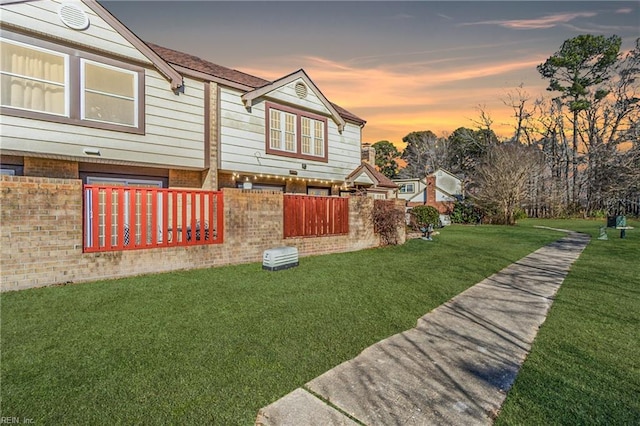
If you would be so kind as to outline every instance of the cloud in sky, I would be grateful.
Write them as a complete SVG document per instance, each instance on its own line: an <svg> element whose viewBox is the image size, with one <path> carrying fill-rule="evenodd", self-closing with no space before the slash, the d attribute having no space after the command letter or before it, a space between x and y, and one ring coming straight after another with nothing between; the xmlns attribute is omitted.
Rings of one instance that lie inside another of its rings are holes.
<svg viewBox="0 0 640 426"><path fill-rule="evenodd" d="M385 139L397 143L408 133L407 129L418 130L431 130L437 133L449 132L461 126L472 127L471 118L479 116L475 108L481 103L504 110L500 96L501 88L476 85L476 80L494 78L502 85L510 78L506 75L532 70L546 58L512 59L481 64L470 61L466 65L453 69L413 65L413 73L408 73L403 64L382 66L373 68L356 66L321 57L306 56L293 59L257 64L255 68L242 67L242 71L273 80L292 72L277 63L300 63L327 98L367 120L363 135L366 140L373 141ZM510 129L505 129L500 123L507 121L507 117L496 117L496 131L509 133ZM520 82L514 82L514 87Z"/></svg>
<svg viewBox="0 0 640 426"><path fill-rule="evenodd" d="M459 24L463 26L476 25L498 25L506 28L523 30L540 29L546 29L554 27L560 24L565 24L582 17L592 17L597 16L597 12L576 12L572 13L561 13L548 15L538 18L532 19L510 20L489 20Z"/></svg>
<svg viewBox="0 0 640 426"><path fill-rule="evenodd" d="M507 138L513 130L501 125L513 121L513 112L501 102L506 92L522 84L535 98L545 95L548 82L541 78L535 67L561 46L562 42L580 33L617 34L623 37L623 51L633 47L639 34L637 24L638 2L578 1L518 2L476 1L462 2L427 1L237 2L194 1L176 2L162 1L151 3L132 0L102 2L141 38L264 78L274 80L303 67L327 98L367 120L362 136L366 141L387 140L397 143L412 130L431 130L438 134L464 126L475 127L471 120L479 114L474 108L482 103L494 119L494 130Z"/></svg>

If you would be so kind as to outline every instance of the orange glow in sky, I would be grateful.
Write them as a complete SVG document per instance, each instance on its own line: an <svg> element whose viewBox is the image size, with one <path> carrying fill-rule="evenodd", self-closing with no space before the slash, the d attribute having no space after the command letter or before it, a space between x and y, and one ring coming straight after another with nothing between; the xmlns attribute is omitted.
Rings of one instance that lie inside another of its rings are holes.
<svg viewBox="0 0 640 426"><path fill-rule="evenodd" d="M536 98L551 95L545 89L549 82L542 79L536 68L559 49L564 41L582 34L617 35L623 39L623 51L632 48L640 34L638 20L640 3L636 1L530 1L526 2L442 1L309 1L283 2L260 1L100 1L106 8L142 39L266 79L275 80L303 68L328 99L366 120L362 142L390 141L403 149L402 138L413 131L431 130L437 135L449 134L459 127L478 128L479 107L493 120L492 128L501 139L513 136L514 111L504 103L517 87L529 95L531 106Z"/></svg>

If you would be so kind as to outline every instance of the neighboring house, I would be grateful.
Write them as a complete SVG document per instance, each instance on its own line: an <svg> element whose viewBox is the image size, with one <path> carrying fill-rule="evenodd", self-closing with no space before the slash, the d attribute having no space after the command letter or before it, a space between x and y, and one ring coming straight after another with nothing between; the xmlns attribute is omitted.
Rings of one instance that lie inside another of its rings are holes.
<svg viewBox="0 0 640 426"><path fill-rule="evenodd" d="M354 193L364 192L366 195L376 199L393 199L397 198L398 185L375 168L375 149L368 144L363 144L361 155L362 160L361 165L356 168L347 178L347 192Z"/></svg>
<svg viewBox="0 0 640 426"><path fill-rule="evenodd" d="M444 169L439 169L424 178L394 179L394 181L399 187L398 198L406 200L406 206L409 208L421 205L428 205L436 207L441 214L446 214L450 213L457 198L463 194L462 189L462 180Z"/></svg>
<svg viewBox="0 0 640 426"><path fill-rule="evenodd" d="M160 56L185 75L208 80L211 99L208 105L217 105L211 111L211 121L219 124L211 135L217 169L217 187L239 187L321 195L338 195L345 185L346 178L360 163L361 130L365 121L329 101L304 71L300 70L274 81L269 81L214 64L194 56L155 45L149 44Z"/></svg>

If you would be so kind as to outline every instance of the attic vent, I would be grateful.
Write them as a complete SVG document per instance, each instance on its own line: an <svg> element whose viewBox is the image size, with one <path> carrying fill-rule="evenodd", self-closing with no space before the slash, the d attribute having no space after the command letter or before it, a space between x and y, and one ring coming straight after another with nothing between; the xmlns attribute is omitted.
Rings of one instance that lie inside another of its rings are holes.
<svg viewBox="0 0 640 426"><path fill-rule="evenodd" d="M295 91L298 97L302 99L306 98L308 92L307 88L305 84L301 82L297 82L295 86Z"/></svg>
<svg viewBox="0 0 640 426"><path fill-rule="evenodd" d="M89 19L85 12L81 9L79 5L72 3L62 3L58 10L58 15L61 20L64 24L70 28L77 30L86 30L89 26Z"/></svg>

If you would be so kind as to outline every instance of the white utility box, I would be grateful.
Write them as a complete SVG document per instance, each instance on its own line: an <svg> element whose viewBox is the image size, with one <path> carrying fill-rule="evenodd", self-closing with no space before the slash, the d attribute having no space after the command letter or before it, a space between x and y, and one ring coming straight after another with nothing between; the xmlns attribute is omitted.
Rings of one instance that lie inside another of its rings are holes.
<svg viewBox="0 0 640 426"><path fill-rule="evenodd" d="M273 271L285 269L297 266L299 265L298 250L296 247L287 247L286 246L266 250L263 255L263 269Z"/></svg>

